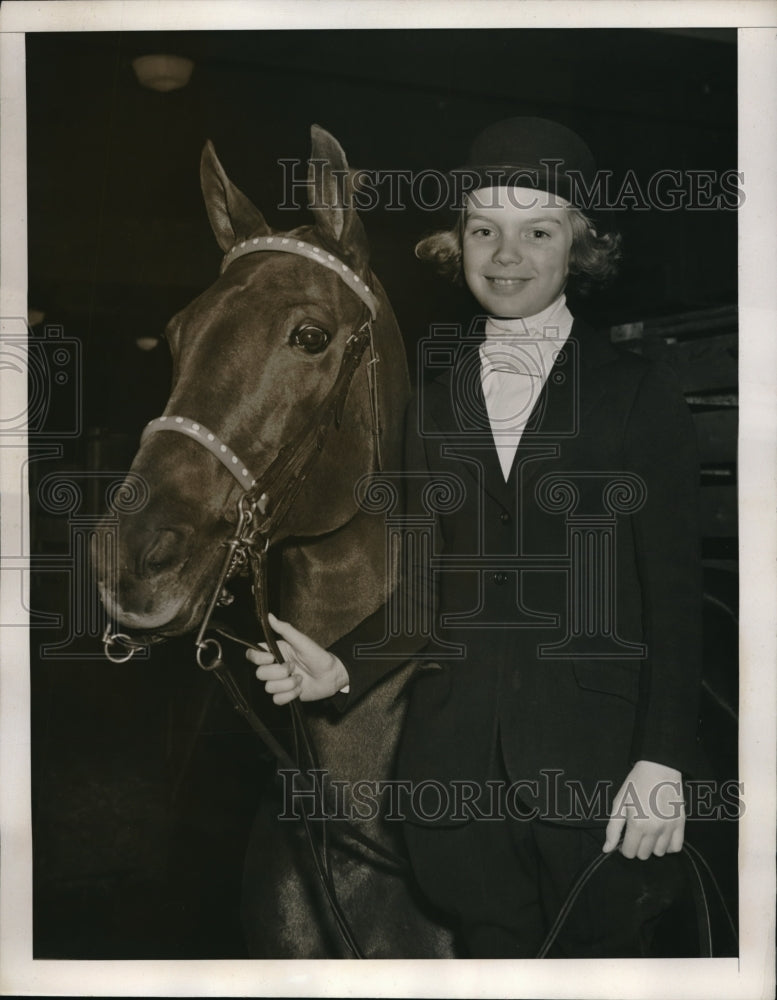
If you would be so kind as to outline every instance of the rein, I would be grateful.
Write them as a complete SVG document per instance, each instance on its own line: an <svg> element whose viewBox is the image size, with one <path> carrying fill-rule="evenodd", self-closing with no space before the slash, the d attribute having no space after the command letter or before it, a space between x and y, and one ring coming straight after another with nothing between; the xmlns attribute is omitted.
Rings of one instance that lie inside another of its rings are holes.
<svg viewBox="0 0 777 1000"><path fill-rule="evenodd" d="M295 440L282 447L261 478L253 477L247 464L209 429L191 418L166 414L148 422L140 443L153 433L168 431L184 434L202 445L223 464L244 491L237 501L238 520L234 535L224 544L226 552L195 641L197 666L217 676L233 705L283 766L298 770L297 764L254 712L223 659L222 638L250 648L257 648L212 620L217 607L233 601L225 585L238 570L249 566L252 578L256 614L267 646L279 663L284 661L268 620L267 591L267 553L279 527L293 505L332 426L340 427L350 385L369 345L368 378L373 437L378 471L382 468L376 368L379 359L375 351L372 326L377 314L377 299L364 281L343 262L320 248L295 238L270 236L250 239L237 244L225 255L221 271L246 254L265 251L293 253L311 259L337 273L360 298L369 314L348 337L334 384ZM302 817L317 874L341 937L354 957L364 958L337 900L328 857L326 825L323 829L321 857L304 809ZM696 907L701 951L712 955L712 941L708 903L697 861L703 865L716 890L736 941L736 932L721 891L707 863L695 848L687 842L682 851L692 875L692 889ZM536 957L546 958L582 889L609 855L599 855L578 876ZM115 664L129 661L136 652L163 638L154 635L142 642L126 634L112 632L109 625L102 638L106 657ZM339 828L396 871L407 870L407 863L343 819ZM300 737L312 767L317 768L316 755L296 701L290 703L295 741L299 751ZM210 630L220 637L205 636Z"/></svg>
<svg viewBox="0 0 777 1000"><path fill-rule="evenodd" d="M268 647L279 662L282 658L269 624L266 600L266 554L282 522L299 493L332 425L339 428L351 382L369 345L368 379L373 438L378 472L382 465L380 446L381 431L376 370L379 358L375 350L372 325L377 313L377 300L369 287L350 267L317 246L291 237L268 236L249 239L233 246L224 257L221 273L236 260L248 254L267 251L291 253L313 260L336 273L360 298L369 313L347 339L337 376L329 391L295 439L283 446L260 478L253 477L247 464L211 431L202 424L188 417L167 414L151 420L143 431L141 443L151 434L164 431L182 433L202 445L223 464L244 491L237 504L237 525L234 536L224 543L227 550L219 575L195 640L198 666L212 670L222 657L219 640L205 637L216 606L232 601L224 589L226 582L241 568L250 563L254 579L257 616ZM108 629L103 638L105 654L111 662L125 662L148 644Z"/></svg>
<svg viewBox="0 0 777 1000"><path fill-rule="evenodd" d="M720 906L727 920L729 932L737 950L739 943L736 927L730 913L723 893L711 868L699 850L686 840L681 849L680 856L685 864L694 905L696 918L700 957L714 957L712 926L709 902L699 865L703 868L716 894ZM609 858L619 853L615 850L607 854L602 853L593 859L579 874L565 899L536 956L539 960L547 957L565 923L574 904L582 891L594 874Z"/></svg>
<svg viewBox="0 0 777 1000"><path fill-rule="evenodd" d="M348 336L337 375L329 391L295 439L283 446L261 477L252 476L248 465L212 431L192 418L166 414L150 421L142 433L141 443L151 434L165 431L183 434L198 442L220 461L244 491L237 501L237 524L234 534L224 545L226 552L195 640L197 666L217 676L233 705L279 761L287 768L299 767L254 712L224 661L221 639L228 639L249 648L256 648L213 621L214 610L233 601L225 585L241 568L250 567L256 615L268 649L280 664L284 660L269 624L267 596L267 554L280 526L296 500L332 426L340 428L350 385L368 347L370 358L367 369L373 439L378 472L383 467L380 446L381 429L376 368L379 361L373 338L373 323L377 314L377 301L371 290L351 268L319 247L290 237L268 237L251 238L236 245L226 254L220 272L244 255L263 251L292 253L313 260L337 274L360 299L366 309L354 331ZM344 942L355 957L363 957L334 893L324 830L323 859L319 854L306 814L303 821L319 879ZM102 638L105 655L112 663L128 662L136 652L161 638L153 636L141 641L121 632L112 632L109 625ZM404 861L348 823L348 834L397 870L405 866ZM312 767L317 767L316 754L296 701L290 704L296 745L301 739ZM206 635L210 630L220 636Z"/></svg>

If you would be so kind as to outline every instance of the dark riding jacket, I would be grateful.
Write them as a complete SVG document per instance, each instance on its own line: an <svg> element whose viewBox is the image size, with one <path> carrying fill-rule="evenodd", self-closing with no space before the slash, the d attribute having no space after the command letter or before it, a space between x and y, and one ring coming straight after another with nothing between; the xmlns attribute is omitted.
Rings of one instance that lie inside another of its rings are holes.
<svg viewBox="0 0 777 1000"><path fill-rule="evenodd" d="M416 782L477 782L501 773L521 784L521 799L550 821L596 823L606 821L612 800L636 760L649 760L694 774L697 764L696 734L701 662L701 572L697 516L699 473L693 422L671 370L613 346L605 336L576 319L569 339L554 365L524 431L507 483L500 468L480 384L477 335L448 345L451 365L413 398L408 413L404 481L406 503L403 581L394 599L331 647L349 669L350 693L337 699L344 710L401 662L418 657L397 764L397 777ZM455 822L462 817L449 811L434 822Z"/></svg>

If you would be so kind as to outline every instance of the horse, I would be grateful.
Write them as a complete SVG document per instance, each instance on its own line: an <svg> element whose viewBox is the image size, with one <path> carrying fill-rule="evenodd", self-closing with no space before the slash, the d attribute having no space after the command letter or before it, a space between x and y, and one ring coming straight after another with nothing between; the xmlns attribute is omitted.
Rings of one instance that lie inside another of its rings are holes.
<svg viewBox="0 0 777 1000"><path fill-rule="evenodd" d="M225 257L220 277L170 321L165 335L173 356L172 389L164 413L146 428L125 483L130 492L142 483L145 503L125 505L111 523L116 543L98 545L93 558L102 599L129 650L197 630L198 663L209 669L222 648L204 633L215 605L228 599L224 587L246 550L234 541L247 520L263 524L262 551L249 547L254 561L274 552L279 568L278 614L327 647L384 603L392 574L383 519L369 512L358 496L358 486L379 469L400 469L403 414L410 394L405 348L385 291L369 269L369 242L354 205L351 175L343 148L326 130L311 127L310 187L313 222L284 233L271 228L251 201L229 180L210 141L203 150L200 171L202 192L213 233ZM325 865L331 872L331 893L320 880L301 823L279 822L276 801L268 799L260 811L247 853L242 908L248 955L263 958L351 957L355 949L338 930L337 906L358 943L359 956L379 958L453 957L449 928L425 907L404 864L387 861L401 856L401 836L380 814L359 822L362 841L330 830ZM390 777L413 663L400 667L371 694L342 716L321 705L302 706L320 769L346 783L361 779L379 782ZM259 620L266 619L264 594L256 595Z"/></svg>

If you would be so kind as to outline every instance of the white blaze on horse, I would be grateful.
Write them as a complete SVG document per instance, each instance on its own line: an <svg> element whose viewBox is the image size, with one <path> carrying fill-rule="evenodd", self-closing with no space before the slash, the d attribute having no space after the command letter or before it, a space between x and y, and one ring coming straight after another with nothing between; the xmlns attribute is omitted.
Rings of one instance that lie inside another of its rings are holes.
<svg viewBox="0 0 777 1000"><path fill-rule="evenodd" d="M333 136L313 125L310 182L314 225L275 233L255 206L230 182L209 143L203 153L200 179L211 225L226 258L219 279L172 320L166 333L174 361L172 391L164 413L147 427L127 481L145 486L146 503L111 520L94 551L101 596L125 638L107 637L107 650L115 659L168 636L196 633L198 662L206 668L221 664L221 642L205 633L231 574L251 564L259 623L254 643L267 628L264 554L272 547L280 558L280 615L327 647L385 602L391 577L383 518L368 514L358 501L359 485L380 468L400 469L403 416L410 389L403 343L385 292L369 269L367 238L354 207L346 157ZM451 957L451 936L423 911L403 870L384 860L400 850L398 829L378 816L345 830L330 822L328 851L335 905L328 901L300 823L277 822L278 802L268 799L257 821L248 854L243 908L249 951L256 957L330 957L355 953L336 930L338 906L363 955L370 957ZM340 782L379 781L389 778L405 708L402 692L412 667L408 664L342 717L319 704L303 708L321 767Z"/></svg>

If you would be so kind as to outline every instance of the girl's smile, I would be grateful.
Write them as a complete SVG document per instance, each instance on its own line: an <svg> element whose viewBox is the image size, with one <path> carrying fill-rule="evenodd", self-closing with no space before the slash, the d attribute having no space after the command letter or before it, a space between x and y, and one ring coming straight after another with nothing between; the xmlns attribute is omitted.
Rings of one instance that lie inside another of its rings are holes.
<svg viewBox="0 0 777 1000"><path fill-rule="evenodd" d="M497 188L478 191L468 197L462 242L464 275L468 286L482 307L491 314L508 317L525 317L540 313L562 293L567 280L569 256L572 243L572 230L566 203L559 199L547 206L548 195L539 199L537 191L526 192L533 197L522 205L516 196L524 190L515 188Z"/></svg>

